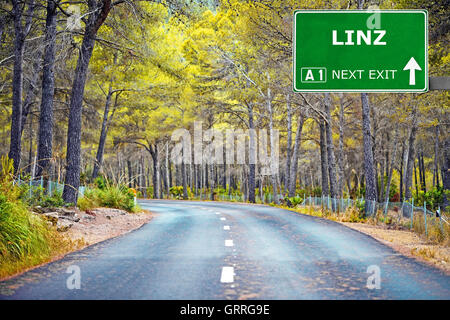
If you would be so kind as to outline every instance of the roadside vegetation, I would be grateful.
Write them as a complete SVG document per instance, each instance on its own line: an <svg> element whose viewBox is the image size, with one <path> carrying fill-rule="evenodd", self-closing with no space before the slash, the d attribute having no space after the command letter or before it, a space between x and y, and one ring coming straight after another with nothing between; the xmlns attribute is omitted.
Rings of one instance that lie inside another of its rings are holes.
<svg viewBox="0 0 450 320"><path fill-rule="evenodd" d="M21 198L23 194L23 190L13 184L13 170L12 161L5 157L1 157L0 186L0 279L39 264L47 262L57 256L76 248L77 244L67 239L42 217L31 212L28 203Z"/></svg>
<svg viewBox="0 0 450 320"><path fill-rule="evenodd" d="M130 213L135 213L141 211L141 209L135 202L136 191L135 190L124 185L115 185L104 179L103 177L99 176L95 181L95 183L86 189L83 196L79 199L77 204L80 210L87 211L99 207L104 207L120 209L124 210Z"/></svg>

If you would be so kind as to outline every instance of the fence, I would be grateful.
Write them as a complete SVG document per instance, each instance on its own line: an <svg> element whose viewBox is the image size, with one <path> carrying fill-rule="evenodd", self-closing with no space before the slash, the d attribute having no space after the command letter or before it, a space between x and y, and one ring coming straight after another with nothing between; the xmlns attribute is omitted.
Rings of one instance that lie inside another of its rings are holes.
<svg viewBox="0 0 450 320"><path fill-rule="evenodd" d="M354 207L364 208L366 217L378 218L393 224L401 225L415 230L420 233L424 233L428 236L429 231L438 228L443 232L449 224L449 218L439 208L436 212L426 209L426 203L420 207L414 206L414 199L410 202L405 201L401 202L388 202L380 203L362 198L354 200L352 199L338 199L325 196L319 197L314 197L310 196L305 198L301 203L302 206L319 207L338 214L344 212L349 208Z"/></svg>
<svg viewBox="0 0 450 320"><path fill-rule="evenodd" d="M15 182L18 186L28 185L28 198L32 198L34 194L45 188L46 190L46 194L52 196L56 192L62 193L64 188L64 184L61 184L57 182L48 180L49 181L45 181L42 177L34 179L27 180L23 180L19 177ZM84 195L85 189L87 187L80 186L78 190L80 197Z"/></svg>

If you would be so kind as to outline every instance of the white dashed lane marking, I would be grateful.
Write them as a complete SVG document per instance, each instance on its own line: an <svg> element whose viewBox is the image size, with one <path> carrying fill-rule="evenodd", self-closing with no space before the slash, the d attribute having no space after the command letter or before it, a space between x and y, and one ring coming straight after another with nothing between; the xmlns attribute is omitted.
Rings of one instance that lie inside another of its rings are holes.
<svg viewBox="0 0 450 320"><path fill-rule="evenodd" d="M234 282L234 268L232 267L223 267L222 270L221 276L221 280L219 280L223 283L230 283Z"/></svg>
<svg viewBox="0 0 450 320"><path fill-rule="evenodd" d="M227 225L222 228L225 230L230 230L230 226Z"/></svg>
<svg viewBox="0 0 450 320"><path fill-rule="evenodd" d="M225 217L221 217L220 220L225 221L227 219Z"/></svg>
<svg viewBox="0 0 450 320"><path fill-rule="evenodd" d="M230 247L234 246L233 240L225 240L225 246Z"/></svg>

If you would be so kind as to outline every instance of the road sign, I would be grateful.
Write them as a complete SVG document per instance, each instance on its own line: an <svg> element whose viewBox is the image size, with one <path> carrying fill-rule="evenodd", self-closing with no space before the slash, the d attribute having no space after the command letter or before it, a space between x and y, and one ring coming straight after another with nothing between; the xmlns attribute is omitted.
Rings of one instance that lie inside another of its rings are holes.
<svg viewBox="0 0 450 320"><path fill-rule="evenodd" d="M296 10L294 14L293 37L293 67L294 77L293 90L299 92L428 92L428 15L426 10Z"/></svg>

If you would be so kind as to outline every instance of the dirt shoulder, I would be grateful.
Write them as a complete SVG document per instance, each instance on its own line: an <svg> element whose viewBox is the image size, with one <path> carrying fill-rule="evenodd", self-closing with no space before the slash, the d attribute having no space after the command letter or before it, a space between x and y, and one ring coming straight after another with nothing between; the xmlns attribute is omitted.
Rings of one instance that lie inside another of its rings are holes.
<svg viewBox="0 0 450 320"><path fill-rule="evenodd" d="M386 226L382 225L374 225L359 223L339 222L341 224L369 235L400 253L406 256L411 257L442 270L448 275L450 275L450 247L428 243L414 232L403 230L390 229Z"/></svg>
<svg viewBox="0 0 450 320"><path fill-rule="evenodd" d="M73 224L71 228L64 233L73 241L82 241L84 247L112 238L122 235L138 228L152 219L153 214L148 211L144 211L139 213L128 213L123 210L107 208L99 208L79 213L80 221Z"/></svg>

